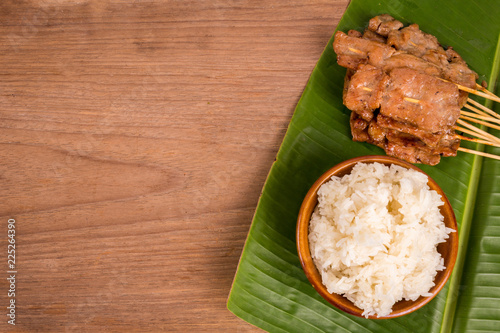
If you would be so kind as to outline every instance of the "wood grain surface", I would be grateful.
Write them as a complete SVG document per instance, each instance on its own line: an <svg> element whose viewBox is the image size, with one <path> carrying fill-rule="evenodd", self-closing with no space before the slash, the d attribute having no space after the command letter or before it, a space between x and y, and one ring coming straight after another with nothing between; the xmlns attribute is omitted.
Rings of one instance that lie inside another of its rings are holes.
<svg viewBox="0 0 500 333"><path fill-rule="evenodd" d="M140 332L257 332L261 331L226 310L226 301L258 198L296 105L311 72L347 5L348 0L238 1L193 1L10 0L0 1L0 259L0 331L39 332ZM14 218L16 227L16 326L8 324L7 221Z"/></svg>

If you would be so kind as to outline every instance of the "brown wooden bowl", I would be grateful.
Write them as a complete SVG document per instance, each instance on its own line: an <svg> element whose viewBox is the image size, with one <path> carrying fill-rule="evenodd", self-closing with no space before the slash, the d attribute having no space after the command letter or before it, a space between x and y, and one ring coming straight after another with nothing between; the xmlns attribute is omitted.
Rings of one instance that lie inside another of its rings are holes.
<svg viewBox="0 0 500 333"><path fill-rule="evenodd" d="M320 186L329 180L333 176L341 176L350 173L356 163L372 163L377 162L386 165L393 164L425 173L410 163L394 158L386 156L362 156L345 161L335 166L323 174L312 186L306 196L300 209L296 232L298 254L303 268L310 282L320 295L337 308L352 315L362 317L363 310L357 307L350 301L342 295L329 293L323 284L321 276L314 263L310 253L308 237L310 218L317 204L317 192ZM438 244L438 251L444 259L445 270L438 272L434 280L435 284L429 292L433 295L428 297L420 297L414 301L407 301L403 300L395 303L390 314L382 317L370 316L369 319L384 319L393 318L408 314L422 307L438 294L449 278L455 264L458 250L458 232L451 232L446 242ZM435 181L428 176L428 184L431 189L436 191L441 195L444 205L440 207L441 213L444 217L444 222L447 227L457 231L456 219L452 208L444 193Z"/></svg>

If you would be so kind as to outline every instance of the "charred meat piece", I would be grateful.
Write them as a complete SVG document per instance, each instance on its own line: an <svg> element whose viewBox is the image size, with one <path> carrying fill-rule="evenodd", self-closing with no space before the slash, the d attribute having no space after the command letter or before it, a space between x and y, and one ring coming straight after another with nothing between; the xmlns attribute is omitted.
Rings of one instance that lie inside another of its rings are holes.
<svg viewBox="0 0 500 333"><path fill-rule="evenodd" d="M463 59L452 47L448 47L446 51L447 59L449 63L458 63L466 65L466 63Z"/></svg>
<svg viewBox="0 0 500 333"><path fill-rule="evenodd" d="M382 127L389 130L393 130L404 133L409 134L417 138L423 142L427 145L431 147L436 147L439 143L444 133L433 133L429 132L410 124L401 122L388 117L386 117L381 114L379 114L377 118L377 123Z"/></svg>
<svg viewBox="0 0 500 333"><path fill-rule="evenodd" d="M360 65L359 68L350 79L344 101L347 108L359 114L362 119L369 121L373 118L373 111L380 107L380 103L382 99L383 89L388 81L388 76L380 69L370 65Z"/></svg>
<svg viewBox="0 0 500 333"><path fill-rule="evenodd" d="M370 19L368 29L382 36L387 37L391 31L398 30L403 27L403 23L394 19L393 17L387 14L383 14Z"/></svg>
<svg viewBox="0 0 500 333"><path fill-rule="evenodd" d="M337 61L339 65L351 69L356 70L360 64L364 64L368 62L368 58L376 57L381 59L376 59L377 62L381 62L383 59L388 58L396 51L389 46L381 43L366 39L350 36L338 30L335 35L333 46L337 56Z"/></svg>
<svg viewBox="0 0 500 333"><path fill-rule="evenodd" d="M475 89L476 85L476 81L478 77L477 73L469 69L467 65L459 63L451 63L444 68L443 78L448 80L470 88Z"/></svg>
<svg viewBox="0 0 500 333"><path fill-rule="evenodd" d="M376 145L382 148L385 148L386 143L387 131L388 130L380 126L376 118L369 123L368 129L368 133L369 139L367 140L368 142Z"/></svg>
<svg viewBox="0 0 500 333"><path fill-rule="evenodd" d="M421 56L422 60L423 60L441 67L446 67L448 64L448 58L444 50L440 50L430 49L425 52L425 54Z"/></svg>
<svg viewBox="0 0 500 333"><path fill-rule="evenodd" d="M452 47L448 47L446 51L447 57L449 64L448 68L444 71L447 73L442 76L448 79L453 82L455 82L470 88L475 89L476 81L479 77L475 72L469 69L466 63L463 59ZM468 97L468 93L464 91L460 91L459 103L460 109L464 106L466 102ZM453 73L453 69L459 72L460 73Z"/></svg>
<svg viewBox="0 0 500 333"><path fill-rule="evenodd" d="M350 37L361 38L362 36L361 32L360 32L356 30L349 30L347 34Z"/></svg>
<svg viewBox="0 0 500 333"><path fill-rule="evenodd" d="M400 135L404 135L416 142L419 142L420 148L430 153L446 156L452 156L456 155L456 151L460 142L460 141L452 131L444 133L437 134L420 137L414 134L422 135L424 133L413 132L408 129L413 127L410 126L391 126L387 127L383 117L379 116L376 121L379 126L385 130L387 139L394 142L394 132ZM433 143L432 145L428 144L428 139L432 139Z"/></svg>
<svg viewBox="0 0 500 333"><path fill-rule="evenodd" d="M425 145L421 141L404 134L390 133L389 138L385 149L388 155L392 156L414 163L422 163L430 165L434 165L439 164L441 156L439 154L435 154L425 149Z"/></svg>
<svg viewBox="0 0 500 333"><path fill-rule="evenodd" d="M456 156L460 143L461 140L456 136L453 130L450 130L449 132L442 136L442 137L438 146L441 150L439 155L446 156Z"/></svg>
<svg viewBox="0 0 500 333"><path fill-rule="evenodd" d="M419 160L425 156L456 156L456 154L460 141L454 134L447 134L442 137L442 140L439 145L433 148L428 146L417 138L411 135L392 130L386 131L387 145L393 149L393 145L401 145L410 147L418 152ZM436 160L433 157L432 160ZM438 163L439 159L437 159Z"/></svg>
<svg viewBox="0 0 500 333"><path fill-rule="evenodd" d="M352 112L350 117L350 121L351 133L353 137L353 141L363 142L367 141L371 141L367 130L369 122L366 121L360 118L358 114L354 112Z"/></svg>
<svg viewBox="0 0 500 333"><path fill-rule="evenodd" d="M428 75L422 74L412 69L404 68L396 68L390 72L390 82L382 98L380 114L404 123L408 123L431 133L437 133L441 131L445 131L455 124L460 114L460 109L458 105L458 99L459 95L458 88L453 84Z"/></svg>
<svg viewBox="0 0 500 333"><path fill-rule="evenodd" d="M378 126L377 122L375 118L368 122L360 118L358 114L352 111L350 119L350 124L353 141L364 142L376 145L384 149L387 142L386 137L387 129Z"/></svg>
<svg viewBox="0 0 500 333"><path fill-rule="evenodd" d="M399 50L421 57L425 55L430 50L446 55L444 50L439 43L436 37L426 33L420 30L418 24L413 24L400 30L393 30L388 34L387 44Z"/></svg>
<svg viewBox="0 0 500 333"><path fill-rule="evenodd" d="M367 29L363 32L362 38L385 44L387 42L386 37L383 36L378 34L377 33Z"/></svg>
<svg viewBox="0 0 500 333"><path fill-rule="evenodd" d="M351 69L347 69L346 74L344 78L343 96L343 100L344 102L349 88L350 81L355 72L355 71Z"/></svg>
<svg viewBox="0 0 500 333"><path fill-rule="evenodd" d="M380 64L384 71L388 72L395 68L402 68L407 67L429 75L441 77L442 73L442 69L436 65L428 62L420 58L413 55L402 52L397 52L389 58L384 60L384 63Z"/></svg>

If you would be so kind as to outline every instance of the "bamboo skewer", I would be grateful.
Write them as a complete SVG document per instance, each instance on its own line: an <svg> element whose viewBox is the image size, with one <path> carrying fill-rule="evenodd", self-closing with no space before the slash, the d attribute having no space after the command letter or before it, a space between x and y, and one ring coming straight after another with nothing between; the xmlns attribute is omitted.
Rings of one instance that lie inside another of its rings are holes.
<svg viewBox="0 0 500 333"><path fill-rule="evenodd" d="M486 114L486 115L474 113L475 112L469 112L461 110L460 113L462 115L472 117L474 118L492 122L500 124L500 119L494 118Z"/></svg>
<svg viewBox="0 0 500 333"><path fill-rule="evenodd" d="M469 98L468 97L467 102L464 107L475 112L477 114L472 114L469 112L461 111L461 118L465 119L493 128L500 129L500 127L474 118L478 118L492 122L500 123L500 115L481 104ZM498 139L490 134L477 128L471 131L463 131L465 128L458 127L457 129L469 134L471 134L481 138L479 139L466 137L457 134L456 136L462 140L472 141L477 143L500 147L500 143ZM483 92L481 94L461 88L461 86L457 85L458 88L469 92L495 101L500 102L500 99L490 91L476 83L476 87ZM461 147L459 147L458 151L469 153L493 159L500 160L500 156L484 152ZM456 122L469 128L476 127L471 125L467 126L467 123L460 119ZM486 96L481 95L484 93Z"/></svg>
<svg viewBox="0 0 500 333"><path fill-rule="evenodd" d="M476 85L477 89L483 91L485 93L490 95L491 96L496 96L495 94L488 90L484 87L476 83Z"/></svg>
<svg viewBox="0 0 500 333"><path fill-rule="evenodd" d="M488 140L499 143L500 143L500 139L496 137L491 134L480 129L458 118L457 123L479 134L484 138L490 139Z"/></svg>
<svg viewBox="0 0 500 333"><path fill-rule="evenodd" d="M479 108L492 116L500 119L500 115L492 110L481 104L469 98L468 97L467 102ZM466 104L465 106L470 109Z"/></svg>
<svg viewBox="0 0 500 333"><path fill-rule="evenodd" d="M491 116L490 114L483 111L466 103L465 105L464 103L464 107L480 115L487 116Z"/></svg>
<svg viewBox="0 0 500 333"><path fill-rule="evenodd" d="M497 96L492 94L484 93L480 91L466 87L456 83L454 83L459 89L485 98L488 99L490 99L497 102L500 102L500 98Z"/></svg>
<svg viewBox="0 0 500 333"><path fill-rule="evenodd" d="M459 146L458 151L460 151L473 154L498 160L500 160L500 156L483 152L470 149L462 147L460 147Z"/></svg>
<svg viewBox="0 0 500 333"><path fill-rule="evenodd" d="M500 97L499 97L488 91L488 93L483 92L461 85L457 83L453 82L437 77L439 79L445 82L448 82L456 85L459 90L465 91L479 96L488 99L498 102L500 102Z"/></svg>
<svg viewBox="0 0 500 333"><path fill-rule="evenodd" d="M466 133L470 135L475 136L481 139L486 141L493 142L491 139L486 136L480 134L476 132L463 127L458 126L454 126L454 129L461 132ZM500 145L500 142L499 143Z"/></svg>
<svg viewBox="0 0 500 333"><path fill-rule="evenodd" d="M482 144L488 145L496 147L500 147L500 143L496 143L486 140L474 138L469 138L471 137L464 136L457 134L455 134L455 137L460 138L458 139L463 140L477 143Z"/></svg>
<svg viewBox="0 0 500 333"><path fill-rule="evenodd" d="M469 121L483 125L485 125L485 126L500 130L500 126L496 125L480 120L467 116L463 115L465 116L461 116L461 119L469 120Z"/></svg>
<svg viewBox="0 0 500 333"><path fill-rule="evenodd" d="M467 115L463 113L470 114L470 112L461 111L461 117L457 121L457 123L467 127L468 128L464 128L459 126L455 126L455 129L464 133L477 137L478 138L471 138L457 134L455 136L459 139L497 147L500 147L500 139L468 123L463 120L464 119L493 128L500 129L500 126L495 125L473 118L473 117L480 117L487 120L492 121L498 122L499 119L486 116L473 114L472 118ZM498 160L500 160L500 156L488 153L481 151L474 150L463 147L460 147L456 150Z"/></svg>

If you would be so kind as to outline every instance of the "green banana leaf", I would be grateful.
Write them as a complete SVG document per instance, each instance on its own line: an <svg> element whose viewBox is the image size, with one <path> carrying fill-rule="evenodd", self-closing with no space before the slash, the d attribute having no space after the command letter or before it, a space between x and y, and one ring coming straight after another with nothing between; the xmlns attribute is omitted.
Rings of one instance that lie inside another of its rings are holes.
<svg viewBox="0 0 500 333"><path fill-rule="evenodd" d="M385 154L382 150L371 145L351 141L349 125L349 111L342 105L342 92L345 69L337 65L331 38L313 72L292 118L284 140L269 174L259 201L227 303L228 309L250 323L271 332L500 332L500 161L485 158L460 152L457 157L442 158L441 163L434 167L417 165L436 180L446 193L454 209L459 224L460 248L453 275L443 290L428 304L414 313L394 319L370 320L346 314L327 303L310 285L301 267L296 250L295 231L297 216L302 201L309 188L320 175L335 164L353 157L374 154ZM336 29L344 31L351 29L364 30L370 17L387 12L405 24L417 23L423 31L434 34L444 46L453 46L490 87L495 86L500 66L500 2L496 0L465 0L447 1L425 0L352 0ZM500 150L473 144L462 143L469 148L500 154ZM478 101L499 111L499 106L478 98Z"/></svg>

